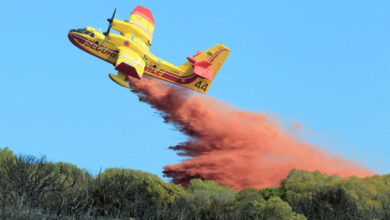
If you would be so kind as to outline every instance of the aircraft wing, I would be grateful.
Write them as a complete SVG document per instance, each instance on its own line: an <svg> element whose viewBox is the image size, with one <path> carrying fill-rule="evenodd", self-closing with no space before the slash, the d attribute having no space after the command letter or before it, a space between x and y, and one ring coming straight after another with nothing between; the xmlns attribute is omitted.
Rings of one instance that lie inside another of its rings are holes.
<svg viewBox="0 0 390 220"><path fill-rule="evenodd" d="M113 19L112 28L120 32L121 34L130 38L131 35L136 36L142 40L150 48L153 36L155 23L154 19L150 10L141 6L137 6L132 12L128 21L124 21L116 19Z"/></svg>
<svg viewBox="0 0 390 220"><path fill-rule="evenodd" d="M117 49L119 49L119 53L117 61L115 67L116 70L125 74L128 75L132 76L136 78L141 79L144 71L145 65L145 61L143 57L142 57L136 52L129 48L125 47L121 47Z"/></svg>
<svg viewBox="0 0 390 220"><path fill-rule="evenodd" d="M140 32L144 32L147 37L146 42L144 43L148 43L150 47L152 41L155 24L155 22L152 14L150 10L141 6L137 6L132 12L130 16L129 23L135 26Z"/></svg>

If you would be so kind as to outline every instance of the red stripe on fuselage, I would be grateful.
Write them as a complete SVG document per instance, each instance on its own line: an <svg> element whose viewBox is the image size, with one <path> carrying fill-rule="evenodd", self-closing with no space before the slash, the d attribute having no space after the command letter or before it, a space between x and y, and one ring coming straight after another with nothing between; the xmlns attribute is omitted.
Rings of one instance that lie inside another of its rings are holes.
<svg viewBox="0 0 390 220"><path fill-rule="evenodd" d="M97 54L92 53L91 51L82 46L83 45L96 51L105 54L110 54L110 56L114 58L117 57L117 52L97 44L77 34L69 33L68 36L69 40L76 46L82 50L90 54L108 62L112 64L116 64L115 63L109 60L102 57L101 57Z"/></svg>
<svg viewBox="0 0 390 220"><path fill-rule="evenodd" d="M192 82L198 77L196 74L192 74L188 76L179 76L173 73L169 72L165 70L159 69L154 68L151 66L146 65L144 71L147 74L154 77L161 77L169 81L174 82L178 84L188 84ZM100 45L96 44L93 42L86 39L79 35L70 33L68 35L69 40L76 46L82 50L90 54L106 61L114 65L115 65L115 63L111 61L101 57L96 54L93 53L89 50L83 47L82 45L87 46L92 49L99 52L103 49L110 50L116 57L118 53ZM95 49L99 47L99 50ZM92 45L87 45L90 44Z"/></svg>
<svg viewBox="0 0 390 220"><path fill-rule="evenodd" d="M193 74L183 77L184 76L179 76L177 75L161 69L157 69L151 66L147 65L146 64L144 72L152 76L161 77L170 81L180 84L187 84L193 82L197 77L197 75Z"/></svg>

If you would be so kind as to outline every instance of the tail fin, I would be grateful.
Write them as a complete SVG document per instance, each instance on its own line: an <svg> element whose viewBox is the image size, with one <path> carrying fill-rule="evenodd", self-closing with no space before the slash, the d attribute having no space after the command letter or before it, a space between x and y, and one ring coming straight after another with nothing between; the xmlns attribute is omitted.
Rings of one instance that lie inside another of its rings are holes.
<svg viewBox="0 0 390 220"><path fill-rule="evenodd" d="M197 54L192 57L186 57L189 61L178 67L188 74L195 74L199 77L191 83L182 86L189 88L202 93L206 94L211 83L215 78L221 67L230 53L230 49L225 46L221 44L215 46L204 52L198 50Z"/></svg>

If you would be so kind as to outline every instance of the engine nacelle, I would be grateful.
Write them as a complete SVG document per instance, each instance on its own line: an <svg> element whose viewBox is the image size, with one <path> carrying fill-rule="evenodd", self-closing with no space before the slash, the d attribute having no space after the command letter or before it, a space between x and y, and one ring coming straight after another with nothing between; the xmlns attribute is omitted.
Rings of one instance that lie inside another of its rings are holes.
<svg viewBox="0 0 390 220"><path fill-rule="evenodd" d="M125 33L133 33L138 37L142 39L143 41L149 45L152 39L152 36L147 34L149 32L147 32L141 27L135 24L120 20L114 19L112 24L112 28L118 31L122 34Z"/></svg>

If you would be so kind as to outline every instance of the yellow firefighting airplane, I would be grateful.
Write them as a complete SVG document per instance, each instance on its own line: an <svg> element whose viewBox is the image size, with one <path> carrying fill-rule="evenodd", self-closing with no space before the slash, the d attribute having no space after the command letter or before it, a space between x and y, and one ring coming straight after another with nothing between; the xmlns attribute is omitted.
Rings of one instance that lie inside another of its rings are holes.
<svg viewBox="0 0 390 220"><path fill-rule="evenodd" d="M114 19L116 11L116 8L110 20L108 19L109 24L108 30L104 34L92 27L87 27L83 29L74 29L69 31L68 37L73 44L83 50L114 65L119 74L109 74L109 77L115 82L123 87L130 88L129 83L129 77L142 78L143 73L202 93L206 94L211 84L230 52L228 48L223 45L219 44L213 47L205 52L199 51L192 57L187 57L188 61L180 66L176 66L153 55L150 50L155 23L154 19L150 10L141 6L137 6L132 12L128 21ZM120 34L110 33L111 28L120 32Z"/></svg>

